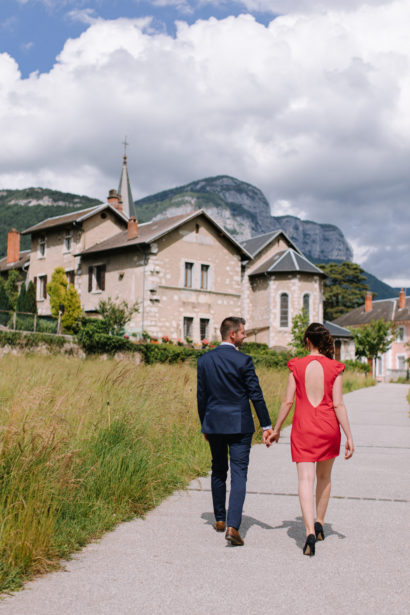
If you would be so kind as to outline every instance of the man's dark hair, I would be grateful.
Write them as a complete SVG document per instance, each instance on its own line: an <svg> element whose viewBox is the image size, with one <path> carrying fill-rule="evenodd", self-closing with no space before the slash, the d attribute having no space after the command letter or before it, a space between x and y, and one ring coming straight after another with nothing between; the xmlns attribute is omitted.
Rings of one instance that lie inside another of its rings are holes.
<svg viewBox="0 0 410 615"><path fill-rule="evenodd" d="M246 323L244 318L232 316L224 319L221 324L220 329L221 337L223 341L228 338L230 331L236 332L240 330L242 324L245 325Z"/></svg>

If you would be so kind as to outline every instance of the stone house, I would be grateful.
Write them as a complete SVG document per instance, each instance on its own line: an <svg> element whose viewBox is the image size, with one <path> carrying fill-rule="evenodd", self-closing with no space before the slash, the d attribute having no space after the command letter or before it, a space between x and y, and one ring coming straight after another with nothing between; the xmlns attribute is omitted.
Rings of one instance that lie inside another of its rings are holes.
<svg viewBox="0 0 410 615"><path fill-rule="evenodd" d="M354 309L336 319L335 323L344 327L359 327L380 319L394 323L395 327L395 334L390 350L374 360L373 372L378 380L387 381L400 377L406 377L409 369L410 349L409 345L410 339L410 297L406 297L404 289L401 289L397 298L381 300L373 300L371 292L367 293L364 305Z"/></svg>

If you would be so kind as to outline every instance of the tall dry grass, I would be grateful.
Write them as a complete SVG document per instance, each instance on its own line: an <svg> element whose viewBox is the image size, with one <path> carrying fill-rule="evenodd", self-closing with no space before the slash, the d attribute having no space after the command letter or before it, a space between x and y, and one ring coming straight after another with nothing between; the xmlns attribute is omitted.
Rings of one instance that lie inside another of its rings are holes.
<svg viewBox="0 0 410 615"><path fill-rule="evenodd" d="M174 490L185 486L192 478L207 473L210 465L209 449L200 433L196 407L196 369L188 364L147 366L109 360L83 360L63 357L9 356L0 360L0 591L14 589L31 575L41 573L56 566L59 560L124 520L148 511ZM264 368L258 370L267 403L274 421L286 387L287 373Z"/></svg>

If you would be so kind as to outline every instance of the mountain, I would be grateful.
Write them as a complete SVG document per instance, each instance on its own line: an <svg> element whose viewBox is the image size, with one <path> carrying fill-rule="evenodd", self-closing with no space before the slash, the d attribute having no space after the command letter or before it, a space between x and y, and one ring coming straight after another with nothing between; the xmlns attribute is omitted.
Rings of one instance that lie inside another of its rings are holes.
<svg viewBox="0 0 410 615"><path fill-rule="evenodd" d="M302 220L293 216L272 216L270 205L263 193L255 186L231 177L223 175L200 180L135 201L137 216L141 222L184 213L202 208L213 217L239 242L255 235L278 229L282 229L307 257L317 261L338 260L351 260L353 253L342 232L337 226Z"/></svg>
<svg viewBox="0 0 410 615"><path fill-rule="evenodd" d="M99 200L84 196L41 188L28 188L21 190L0 190L0 256L5 256L7 249L7 238L8 232L12 227L21 231L47 218L87 208L99 204ZM30 248L30 236L21 236L21 250Z"/></svg>

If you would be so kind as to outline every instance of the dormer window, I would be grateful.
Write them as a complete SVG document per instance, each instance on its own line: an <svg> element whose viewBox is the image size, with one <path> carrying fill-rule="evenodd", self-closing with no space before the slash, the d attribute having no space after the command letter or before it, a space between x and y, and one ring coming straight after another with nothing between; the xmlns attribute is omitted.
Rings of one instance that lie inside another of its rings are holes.
<svg viewBox="0 0 410 615"><path fill-rule="evenodd" d="M71 252L73 239L73 235L71 230L67 230L69 231L66 231L64 239L64 252Z"/></svg>
<svg viewBox="0 0 410 615"><path fill-rule="evenodd" d="M40 258L45 257L46 249L46 237L45 235L41 235L39 239L38 248L38 254Z"/></svg>

